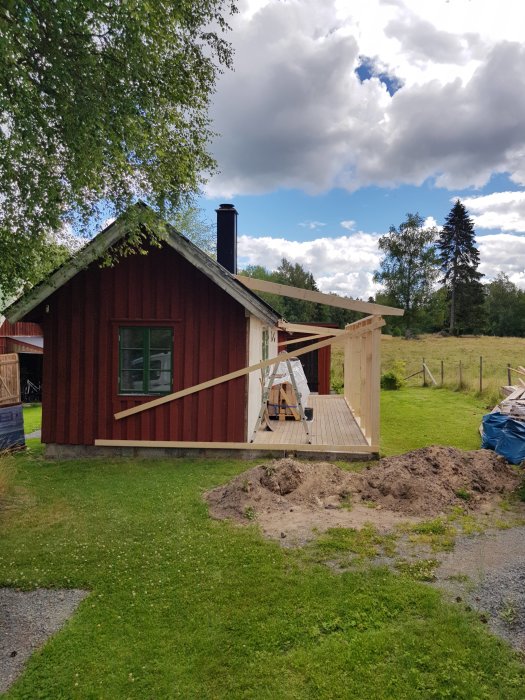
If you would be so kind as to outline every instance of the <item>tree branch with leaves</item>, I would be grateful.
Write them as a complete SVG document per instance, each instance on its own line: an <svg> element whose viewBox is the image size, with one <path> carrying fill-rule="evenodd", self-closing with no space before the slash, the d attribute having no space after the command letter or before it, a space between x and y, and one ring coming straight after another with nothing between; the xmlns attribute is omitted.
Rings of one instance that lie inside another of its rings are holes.
<svg viewBox="0 0 525 700"><path fill-rule="evenodd" d="M162 215L171 218L182 202L196 192L216 166L207 148L212 135L207 111L219 72L232 65L232 47L225 37L228 16L237 10L232 0L126 0L5 0L0 11L0 255L29 259L29 252L45 248L46 235L67 223L84 228L93 217L105 218L120 213L132 202L142 197ZM15 291L20 281L16 267L10 277L1 276L0 286Z"/></svg>
<svg viewBox="0 0 525 700"><path fill-rule="evenodd" d="M405 221L397 228L390 226L389 233L379 238L378 245L384 256L380 263L380 269L375 272L373 280L383 285L386 297L391 304L402 307L405 311L404 322L406 328L412 330L420 312L429 301L438 272L435 243L436 229L423 227L424 219L418 214L408 213Z"/></svg>

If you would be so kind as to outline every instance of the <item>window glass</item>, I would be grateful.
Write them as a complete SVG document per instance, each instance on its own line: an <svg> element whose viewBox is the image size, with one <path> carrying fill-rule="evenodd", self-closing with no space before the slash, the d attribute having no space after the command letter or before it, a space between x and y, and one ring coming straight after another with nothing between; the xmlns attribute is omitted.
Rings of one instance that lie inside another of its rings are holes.
<svg viewBox="0 0 525 700"><path fill-rule="evenodd" d="M123 348L142 348L143 344L143 328L136 327L134 328L122 328L120 334L121 340L121 344Z"/></svg>
<svg viewBox="0 0 525 700"><path fill-rule="evenodd" d="M168 328L130 327L121 327L119 331L119 392L127 394L155 394L168 393L172 391L173 379L173 330Z"/></svg>

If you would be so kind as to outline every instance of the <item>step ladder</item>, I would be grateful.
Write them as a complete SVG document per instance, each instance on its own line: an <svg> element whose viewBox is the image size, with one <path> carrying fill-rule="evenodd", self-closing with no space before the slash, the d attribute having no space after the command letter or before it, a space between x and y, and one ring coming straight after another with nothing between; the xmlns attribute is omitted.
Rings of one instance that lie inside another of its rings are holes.
<svg viewBox="0 0 525 700"><path fill-rule="evenodd" d="M267 384L266 385L263 380L261 407L260 412L250 442L253 443L264 419L267 412L267 407L270 391L275 381L279 366L282 363L276 362ZM290 357L285 360L287 366L290 379L296 398L301 422L303 424L307 439L307 443L311 445L311 437L305 413L301 395L298 390L297 384L291 366ZM280 354L286 354L285 352Z"/></svg>

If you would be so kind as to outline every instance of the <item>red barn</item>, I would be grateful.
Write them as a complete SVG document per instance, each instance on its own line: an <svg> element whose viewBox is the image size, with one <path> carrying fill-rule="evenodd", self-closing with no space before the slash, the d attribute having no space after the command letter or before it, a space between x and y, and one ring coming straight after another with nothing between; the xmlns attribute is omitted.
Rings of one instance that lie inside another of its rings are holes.
<svg viewBox="0 0 525 700"><path fill-rule="evenodd" d="M23 401L39 401L42 375L43 336L41 327L37 324L25 322L11 323L0 315L0 355L12 353L18 354L19 362L21 392Z"/></svg>

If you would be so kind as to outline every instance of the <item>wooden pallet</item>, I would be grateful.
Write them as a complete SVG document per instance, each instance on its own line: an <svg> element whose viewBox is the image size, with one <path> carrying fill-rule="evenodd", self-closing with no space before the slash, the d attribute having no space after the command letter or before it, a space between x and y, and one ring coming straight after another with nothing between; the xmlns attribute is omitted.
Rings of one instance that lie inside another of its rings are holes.
<svg viewBox="0 0 525 700"><path fill-rule="evenodd" d="M271 387L268 400L268 413L270 418L277 419L281 421L289 419L300 421L301 417L297 407L297 400L292 386L288 381L281 384L275 384Z"/></svg>

